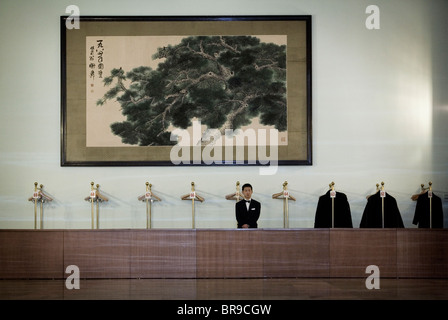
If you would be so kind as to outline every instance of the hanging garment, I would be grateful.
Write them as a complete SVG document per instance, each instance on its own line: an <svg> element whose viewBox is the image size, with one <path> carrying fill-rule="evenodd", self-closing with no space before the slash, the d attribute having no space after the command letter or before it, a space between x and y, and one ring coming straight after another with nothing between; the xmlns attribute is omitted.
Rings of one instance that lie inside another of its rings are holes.
<svg viewBox="0 0 448 320"><path fill-rule="evenodd" d="M427 192L425 192L418 197L414 217L412 224L418 225L418 228L430 228L430 216L432 216L432 228L443 228L443 209L442 202L441 198L433 193L431 203L432 212L430 215L430 199Z"/></svg>
<svg viewBox="0 0 448 320"><path fill-rule="evenodd" d="M334 228L353 228L351 213L350 208L347 197L344 193L337 192L334 201ZM316 211L315 218L314 228L332 228L332 199L330 196L330 189L327 193L319 197L319 199Z"/></svg>
<svg viewBox="0 0 448 320"><path fill-rule="evenodd" d="M382 228L382 199L380 195L380 190L377 193L369 197L365 208L363 214L360 224L360 228ZM387 193L384 199L384 228L404 228L403 221L395 198Z"/></svg>

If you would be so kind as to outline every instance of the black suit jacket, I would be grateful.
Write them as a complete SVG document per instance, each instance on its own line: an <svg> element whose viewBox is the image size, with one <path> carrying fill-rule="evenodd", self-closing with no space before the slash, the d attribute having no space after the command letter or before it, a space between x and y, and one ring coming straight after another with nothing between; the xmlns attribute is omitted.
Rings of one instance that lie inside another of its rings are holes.
<svg viewBox="0 0 448 320"><path fill-rule="evenodd" d="M353 228L351 212L347 197L344 193L337 192L334 201L334 228ZM332 228L332 199L330 196L330 189L327 193L319 197L318 205L316 210L314 228Z"/></svg>
<svg viewBox="0 0 448 320"><path fill-rule="evenodd" d="M260 216L261 208L261 203L253 199L252 198L248 211L247 209L245 200L244 199L236 203L235 207L236 217L238 228L242 228L243 224L248 224L250 228L257 228L258 226L257 222Z"/></svg>
<svg viewBox="0 0 448 320"><path fill-rule="evenodd" d="M382 201L380 195L380 190L377 193L369 197L361 219L360 228L382 228ZM404 228L403 221L395 198L387 193L384 199L384 228Z"/></svg>
<svg viewBox="0 0 448 320"><path fill-rule="evenodd" d="M413 223L414 225L418 225L419 228L430 228L430 199L427 192L426 192L418 197L414 216ZM437 196L433 193L431 206L432 210L432 228L443 228L444 221L443 220L443 208L441 198Z"/></svg>

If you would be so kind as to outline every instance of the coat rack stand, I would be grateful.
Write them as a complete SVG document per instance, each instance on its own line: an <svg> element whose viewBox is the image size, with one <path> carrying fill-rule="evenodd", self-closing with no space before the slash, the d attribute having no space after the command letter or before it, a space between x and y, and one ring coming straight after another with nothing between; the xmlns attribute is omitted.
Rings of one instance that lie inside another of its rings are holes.
<svg viewBox="0 0 448 320"><path fill-rule="evenodd" d="M291 195L287 189L288 182L286 180L283 184L283 188L282 192L276 193L272 195L273 200L274 199L283 199L283 220L284 228L289 228L289 215L288 200L290 199L294 201L296 201L296 199Z"/></svg>
<svg viewBox="0 0 448 320"><path fill-rule="evenodd" d="M334 187L335 183L333 182L332 181L329 185L330 189L330 196L332 204L332 228L334 228L334 201L336 196L336 192Z"/></svg>
<svg viewBox="0 0 448 320"><path fill-rule="evenodd" d="M384 200L386 196L386 194L384 186L384 182L381 182L380 195L382 203L382 228L386 227L385 226L384 221L384 213L385 215L384 208Z"/></svg>
<svg viewBox="0 0 448 320"><path fill-rule="evenodd" d="M432 182L429 182L428 197L429 197L430 209L430 228L432 228Z"/></svg>
<svg viewBox="0 0 448 320"><path fill-rule="evenodd" d="M83 200L90 201L91 205L91 229L99 229L99 203L108 201L108 198L102 195L99 191L99 184L96 185L96 189L94 186L94 182L90 182L91 186L90 195ZM95 217L94 212L95 204L96 202L96 225L95 222Z"/></svg>
<svg viewBox="0 0 448 320"><path fill-rule="evenodd" d="M151 220L152 222L151 214L151 210L152 202L155 201L162 201L161 199L154 194L153 194L151 190L152 186L153 185L148 182L145 183L146 187L146 191L145 194L138 197L138 200L141 201L146 202L146 218L147 222L146 223L146 227L147 229L151 229Z"/></svg>
<svg viewBox="0 0 448 320"><path fill-rule="evenodd" d="M38 182L34 182L34 189L33 196L28 199L28 201L33 201L34 203L34 229L37 229L37 207L39 202L40 204L40 210L39 229L43 229L43 203L47 201L48 202L54 200L43 192L43 186L41 183L39 188L38 186Z"/></svg>
<svg viewBox="0 0 448 320"><path fill-rule="evenodd" d="M233 193L225 196L226 199L229 200L236 200L236 202L243 198L241 193L240 190L240 183L238 180L236 183L236 191Z"/></svg>
<svg viewBox="0 0 448 320"><path fill-rule="evenodd" d="M201 202L205 201L205 199L197 194L195 190L195 186L194 182L191 182L191 189L190 193L185 195L181 197L181 200L191 200L192 204L192 228L195 229L195 200L197 200Z"/></svg>
<svg viewBox="0 0 448 320"><path fill-rule="evenodd" d="M429 194L428 195L429 201L429 213L430 217L429 222L430 223L429 228L432 228L432 220L433 222L432 215L432 200L433 194L432 187L432 183L431 181L428 183L429 187L427 188L424 187L424 184L421 184L421 191L419 194L415 194L410 198L415 201L419 198L419 196L425 193Z"/></svg>

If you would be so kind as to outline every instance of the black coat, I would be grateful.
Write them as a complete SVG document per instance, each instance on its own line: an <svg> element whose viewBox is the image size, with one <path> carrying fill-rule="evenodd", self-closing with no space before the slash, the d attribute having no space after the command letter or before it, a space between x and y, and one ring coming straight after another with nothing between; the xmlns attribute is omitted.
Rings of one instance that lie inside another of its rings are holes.
<svg viewBox="0 0 448 320"><path fill-rule="evenodd" d="M238 228L242 228L243 224L248 224L250 228L257 228L258 226L257 222L260 216L261 208L261 203L251 198L249 209L248 211L245 200L244 199L238 202L237 202L235 206L236 218L238 224Z"/></svg>
<svg viewBox="0 0 448 320"><path fill-rule="evenodd" d="M412 224L418 225L418 228L430 228L430 199L427 192L425 192L418 197L414 217ZM443 220L443 209L442 202L441 198L433 193L432 198L432 202L431 206L432 210L432 228L443 228L444 221Z"/></svg>
<svg viewBox="0 0 448 320"><path fill-rule="evenodd" d="M369 197L361 219L360 228L382 228L382 199L380 196L380 190L377 193ZM384 228L404 228L403 221L395 198L387 193L384 199Z"/></svg>
<svg viewBox="0 0 448 320"><path fill-rule="evenodd" d="M350 206L347 197L344 193L337 192L334 201L334 228L353 228ZM315 216L314 228L332 228L332 199L330 196L330 189L327 193L319 197L318 203Z"/></svg>

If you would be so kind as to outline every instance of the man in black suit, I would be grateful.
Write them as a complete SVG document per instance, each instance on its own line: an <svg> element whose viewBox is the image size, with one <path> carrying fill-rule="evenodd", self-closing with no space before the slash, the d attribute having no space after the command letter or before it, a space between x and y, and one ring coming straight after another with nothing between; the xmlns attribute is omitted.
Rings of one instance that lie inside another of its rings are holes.
<svg viewBox="0 0 448 320"><path fill-rule="evenodd" d="M253 191L252 186L247 183L242 186L242 191L244 199L236 203L235 209L236 213L236 219L238 224L238 228L257 228L258 226L257 222L260 216L261 208L261 203L251 198Z"/></svg>

